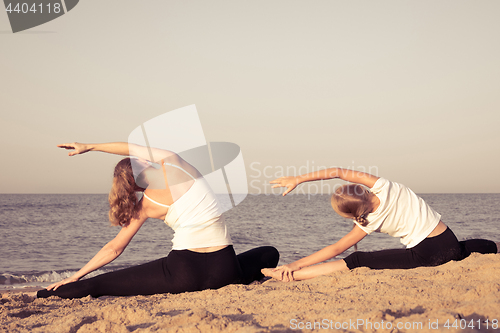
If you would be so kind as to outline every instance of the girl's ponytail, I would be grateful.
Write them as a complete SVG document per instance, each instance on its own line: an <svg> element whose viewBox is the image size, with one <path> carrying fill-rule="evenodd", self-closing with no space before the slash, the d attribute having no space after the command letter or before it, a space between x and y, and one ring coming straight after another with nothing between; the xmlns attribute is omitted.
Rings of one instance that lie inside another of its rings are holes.
<svg viewBox="0 0 500 333"><path fill-rule="evenodd" d="M367 216L371 211L372 207L370 197L370 191L361 185L357 184L351 184L342 186L336 190L331 199L331 203L334 210L341 215L353 219L362 226L368 225Z"/></svg>
<svg viewBox="0 0 500 333"><path fill-rule="evenodd" d="M366 219L365 214L362 214L362 215L355 217L356 222L357 222L363 226L365 226L369 223L368 222Z"/></svg>

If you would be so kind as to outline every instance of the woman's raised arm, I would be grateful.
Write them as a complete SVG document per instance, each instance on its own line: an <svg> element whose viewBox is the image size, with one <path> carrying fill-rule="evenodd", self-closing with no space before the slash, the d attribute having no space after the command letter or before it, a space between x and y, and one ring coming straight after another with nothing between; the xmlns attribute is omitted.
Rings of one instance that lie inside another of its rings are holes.
<svg viewBox="0 0 500 333"><path fill-rule="evenodd" d="M100 268L116 259L123 252L134 236L148 217L142 212L137 219L132 219L128 225L122 228L115 238L106 244L89 262L76 273L74 275L59 282L52 284L45 289L49 290L55 290L60 286L69 283L77 281L84 276Z"/></svg>
<svg viewBox="0 0 500 333"><path fill-rule="evenodd" d="M113 154L127 156L135 156L142 159L154 162L176 155L175 153L167 150L145 147L140 145L123 142L101 143L80 143L74 142L70 143L60 144L56 147L74 151L69 152L68 155L72 156L85 153L91 151L98 151Z"/></svg>
<svg viewBox="0 0 500 333"><path fill-rule="evenodd" d="M272 181L269 183L274 184L271 188L282 187L287 187L287 190L283 194L283 196L287 194L295 188L298 184L310 181L322 180L326 180L338 178L347 181L364 185L370 188L372 188L379 177L359 171L339 168L329 168L298 176L293 177L282 177Z"/></svg>

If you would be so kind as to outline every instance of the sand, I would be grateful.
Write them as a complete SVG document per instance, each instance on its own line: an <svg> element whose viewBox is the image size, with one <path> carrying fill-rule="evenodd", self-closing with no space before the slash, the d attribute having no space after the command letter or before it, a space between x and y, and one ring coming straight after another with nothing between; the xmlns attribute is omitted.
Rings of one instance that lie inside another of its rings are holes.
<svg viewBox="0 0 500 333"><path fill-rule="evenodd" d="M500 254L474 254L460 262L453 262L437 267L402 270L374 270L363 268L333 274L309 280L285 283L273 280L251 285L231 285L220 289L172 295L168 294L150 296L85 298L72 300L65 300L53 297L49 299L36 299L28 292L4 292L0 301L0 332L216 332L321 332L328 331L369 332L454 332L467 325L466 332L500 332Z"/></svg>

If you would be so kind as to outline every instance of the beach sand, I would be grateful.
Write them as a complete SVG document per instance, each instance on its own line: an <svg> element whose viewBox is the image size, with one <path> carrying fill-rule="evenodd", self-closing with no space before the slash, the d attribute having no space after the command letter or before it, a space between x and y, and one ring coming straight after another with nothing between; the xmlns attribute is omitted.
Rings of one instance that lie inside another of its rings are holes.
<svg viewBox="0 0 500 333"><path fill-rule="evenodd" d="M0 332L191 332L323 332L330 328L334 331L361 332L450 332L460 331L452 327L469 326L464 332L500 332L500 254L474 254L460 262L451 262L438 267L429 267L406 270L373 270L362 268L328 275L309 280L286 283L273 280L251 285L232 285L219 289L173 295L167 294L150 296L85 298L72 300L54 298L46 299L36 299L28 292L3 292L0 301ZM450 328L443 326L448 321Z"/></svg>

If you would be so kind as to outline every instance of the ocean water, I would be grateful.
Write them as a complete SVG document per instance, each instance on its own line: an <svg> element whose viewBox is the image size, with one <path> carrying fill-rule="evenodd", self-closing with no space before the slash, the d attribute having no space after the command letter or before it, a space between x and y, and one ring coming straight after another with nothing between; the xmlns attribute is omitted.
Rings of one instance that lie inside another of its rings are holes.
<svg viewBox="0 0 500 333"><path fill-rule="evenodd" d="M44 287L73 274L119 232L119 227L111 227L107 219L107 194L0 194L0 289L20 288L30 286ZM274 245L281 254L280 264L290 263L339 240L352 229L352 221L341 218L331 208L329 195L261 195L248 195L240 205L224 214L237 254L261 245ZM455 233L459 239L482 238L500 241L500 194L420 194L432 207L442 215L442 219ZM171 248L172 230L160 220L148 219L125 251L118 259L89 276L154 260L167 255ZM383 234L374 233L366 237L358 245L359 250L368 251L389 248L403 248L399 240ZM351 249L337 258L342 258L351 253Z"/></svg>

